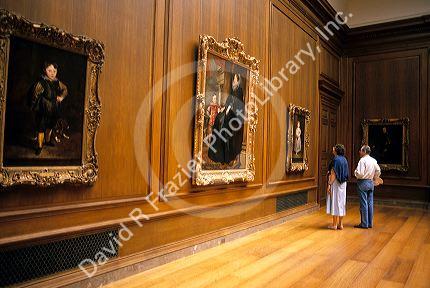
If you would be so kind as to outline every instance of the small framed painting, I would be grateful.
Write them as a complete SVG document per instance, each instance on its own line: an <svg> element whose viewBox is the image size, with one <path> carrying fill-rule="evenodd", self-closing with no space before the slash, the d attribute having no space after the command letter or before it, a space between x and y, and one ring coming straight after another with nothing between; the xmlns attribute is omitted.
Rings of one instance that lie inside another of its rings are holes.
<svg viewBox="0 0 430 288"><path fill-rule="evenodd" d="M287 142L287 155L286 172L302 172L308 170L308 151L310 144L309 130L310 120L310 113L307 109L297 106L293 104L290 104L288 109L287 124L288 129Z"/></svg>

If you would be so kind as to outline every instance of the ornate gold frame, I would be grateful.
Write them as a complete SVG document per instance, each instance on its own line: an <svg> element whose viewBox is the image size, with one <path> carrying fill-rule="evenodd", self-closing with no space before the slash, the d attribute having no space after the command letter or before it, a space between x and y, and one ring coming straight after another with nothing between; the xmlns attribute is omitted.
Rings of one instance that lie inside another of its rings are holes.
<svg viewBox="0 0 430 288"><path fill-rule="evenodd" d="M406 172L409 170L408 157L409 136L409 132L410 122L409 118L399 118L395 119L365 119L361 122L363 133L363 137L362 144L367 145L369 140L368 137L369 125L401 125L403 133L402 150L402 164L390 164L378 163L381 169L386 171L389 170L394 170L402 172Z"/></svg>
<svg viewBox="0 0 430 288"><path fill-rule="evenodd" d="M310 138L309 134L310 120L310 111L302 107L290 104L288 108L288 123L287 146L287 152L286 171L292 173L299 172L303 172L308 170L308 150L310 146ZM292 159L294 138L294 116L296 114L304 116L305 120L304 138L304 142L303 161L299 163L293 163Z"/></svg>
<svg viewBox="0 0 430 288"><path fill-rule="evenodd" d="M195 114L194 147L193 155L195 163L193 178L193 184L199 186L215 184L226 184L237 181L253 181L255 176L255 165L254 146L257 121L257 108L254 90L258 82L259 72L258 66L259 62L256 58L248 55L244 51L243 45L238 38L228 38L221 42L217 42L213 37L206 35L200 35L199 42L198 63ZM208 51L218 56L248 69L250 77L249 82L249 104L245 103L247 107L247 123L245 132L247 136L246 155L246 163L244 169L221 170L204 170L202 167L203 159L202 161L203 142L205 98L206 72L207 58Z"/></svg>
<svg viewBox="0 0 430 288"><path fill-rule="evenodd" d="M104 46L101 42L82 36L73 35L53 26L46 25L42 23L34 23L20 16L11 13L3 9L0 9L0 118L1 122L0 145L0 185L4 187L13 185L28 184L43 186L47 186L69 182L70 183L92 184L96 181L98 174L98 162L95 147L95 134L100 122L101 110L98 89L99 76L104 62ZM16 36L47 45L88 56L85 101L84 125L82 149L82 166L59 166L37 167L3 167L3 160L6 98L7 92L7 75L8 69L10 40L10 36Z"/></svg>

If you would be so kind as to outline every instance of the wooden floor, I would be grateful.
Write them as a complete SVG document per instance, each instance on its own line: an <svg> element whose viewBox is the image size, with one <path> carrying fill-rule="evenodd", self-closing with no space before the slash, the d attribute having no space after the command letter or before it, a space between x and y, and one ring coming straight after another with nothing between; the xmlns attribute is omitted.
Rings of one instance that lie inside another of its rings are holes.
<svg viewBox="0 0 430 288"><path fill-rule="evenodd" d="M284 224L199 253L144 272L111 284L108 287L231 287L393 287L430 287L430 214L421 210L381 207L376 207L374 228L369 230L353 229L359 218L359 208L355 206L349 208L344 231L332 231L325 228L331 219L322 211L290 221Z"/></svg>

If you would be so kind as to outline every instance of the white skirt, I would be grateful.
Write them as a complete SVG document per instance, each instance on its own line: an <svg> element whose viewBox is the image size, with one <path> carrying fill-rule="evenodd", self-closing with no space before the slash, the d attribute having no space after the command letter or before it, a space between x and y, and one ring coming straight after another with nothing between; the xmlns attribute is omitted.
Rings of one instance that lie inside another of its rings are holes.
<svg viewBox="0 0 430 288"><path fill-rule="evenodd" d="M327 195L327 214L329 214L335 216L345 216L346 214L346 194L347 182L340 184L338 180L336 179L332 185L331 188L331 192L333 193Z"/></svg>

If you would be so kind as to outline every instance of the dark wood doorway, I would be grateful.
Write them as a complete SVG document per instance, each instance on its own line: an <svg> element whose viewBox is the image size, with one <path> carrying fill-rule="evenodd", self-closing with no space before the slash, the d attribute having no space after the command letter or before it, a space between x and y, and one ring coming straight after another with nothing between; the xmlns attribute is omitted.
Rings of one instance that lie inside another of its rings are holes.
<svg viewBox="0 0 430 288"><path fill-rule="evenodd" d="M333 159L332 149L335 144L337 144L338 136L337 138L338 133L337 129L338 125L338 115L339 105L343 95L343 92L334 85L325 79L321 79L319 82L320 100L320 126L319 159L319 177L318 200L321 206L325 205L327 182L328 163Z"/></svg>

